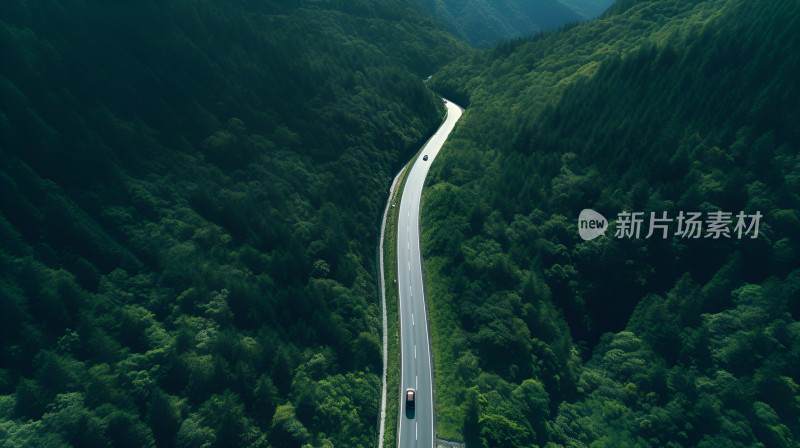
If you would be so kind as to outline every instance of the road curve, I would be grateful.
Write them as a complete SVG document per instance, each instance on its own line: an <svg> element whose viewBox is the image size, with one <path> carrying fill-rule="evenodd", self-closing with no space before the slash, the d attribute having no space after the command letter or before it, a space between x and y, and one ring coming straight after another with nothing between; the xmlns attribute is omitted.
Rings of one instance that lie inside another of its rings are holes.
<svg viewBox="0 0 800 448"><path fill-rule="evenodd" d="M398 213L398 284L401 343L401 381L400 414L398 422L398 447L433 447L435 443L435 424L433 404L433 389L432 368L426 308L424 293L419 233L420 198L428 170L455 124L464 112L457 104L444 100L448 113L444 122L423 148L421 154L429 156L426 162L421 155L408 173ZM412 410L406 409L404 393L407 388L416 389L416 408Z"/></svg>

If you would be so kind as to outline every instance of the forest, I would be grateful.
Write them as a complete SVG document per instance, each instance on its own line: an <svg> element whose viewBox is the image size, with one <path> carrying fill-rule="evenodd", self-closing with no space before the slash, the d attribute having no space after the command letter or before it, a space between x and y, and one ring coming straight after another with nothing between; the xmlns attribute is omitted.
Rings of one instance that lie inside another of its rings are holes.
<svg viewBox="0 0 800 448"><path fill-rule="evenodd" d="M442 122L444 96L468 108L428 174L420 221L434 359L438 437L476 448L800 447L800 90L800 3L791 0L632 0L604 1L280 0L133 2L31 0L5 3L0 14L0 447L292 448L376 446L381 382L381 314L376 274L379 227L391 180ZM678 214L682 212L763 214L757 238L616 238L619 212ZM578 213L588 207L606 216L612 227L604 236L585 242L578 234Z"/></svg>
<svg viewBox="0 0 800 448"><path fill-rule="evenodd" d="M204 0L113 2L83 0L10 2L0 9L0 263L0 444L4 447L362 447L375 445L381 363L380 308L377 296L375 256L381 212L393 174L441 122L444 109L438 97L423 85L422 78L468 47L437 27L421 6L411 1L248 1L223 3Z"/></svg>
<svg viewBox="0 0 800 448"><path fill-rule="evenodd" d="M620 1L596 21L511 41L460 58L433 75L433 88L469 108L431 170L424 198L421 224L436 371L438 436L480 447L797 447L800 436L800 196L800 114L796 73L800 73L800 6L797 2L664 0L660 1ZM620 212L668 213L674 217L681 211L763 214L758 238L615 238L613 230L589 242L578 236L578 213L587 207L615 221Z"/></svg>

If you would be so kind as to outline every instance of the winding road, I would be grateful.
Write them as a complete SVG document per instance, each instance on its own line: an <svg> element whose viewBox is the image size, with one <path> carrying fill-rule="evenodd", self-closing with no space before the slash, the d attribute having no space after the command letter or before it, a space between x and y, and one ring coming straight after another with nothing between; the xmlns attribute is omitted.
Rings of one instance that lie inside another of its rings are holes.
<svg viewBox="0 0 800 448"><path fill-rule="evenodd" d="M433 388L432 367L425 298L424 293L419 233L419 218L421 194L428 170L463 111L457 104L444 100L448 113L444 122L423 148L421 154L429 156L427 161L420 155L408 174L398 212L398 282L400 315L402 372L401 381L400 414L398 428L398 447L433 447L435 443L435 423L433 403ZM408 387L416 390L416 409L406 409L405 391Z"/></svg>

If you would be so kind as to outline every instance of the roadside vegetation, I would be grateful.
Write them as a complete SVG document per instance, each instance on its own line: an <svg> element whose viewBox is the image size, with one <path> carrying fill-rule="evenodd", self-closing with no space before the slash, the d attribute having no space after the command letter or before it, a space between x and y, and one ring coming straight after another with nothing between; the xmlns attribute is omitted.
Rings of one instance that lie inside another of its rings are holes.
<svg viewBox="0 0 800 448"><path fill-rule="evenodd" d="M386 222L385 237L383 244L384 256L385 294L387 314L387 349L388 353L387 374L387 394L385 432L383 446L388 447L397 447L397 429L400 410L399 406L401 367L399 311L399 300L397 286L397 232L398 220L397 212L402 195L402 189L405 184L405 174L410 164L404 167L396 190L391 192L392 203L397 205L390 209Z"/></svg>

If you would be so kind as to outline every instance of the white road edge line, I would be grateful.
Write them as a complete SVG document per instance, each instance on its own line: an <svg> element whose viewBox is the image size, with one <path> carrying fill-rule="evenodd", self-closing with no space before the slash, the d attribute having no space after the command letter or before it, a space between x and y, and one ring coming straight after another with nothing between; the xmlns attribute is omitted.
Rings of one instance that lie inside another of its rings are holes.
<svg viewBox="0 0 800 448"><path fill-rule="evenodd" d="M433 402L433 377L432 364L430 361L430 345L426 349L426 353L428 357L429 371L430 369L431 386L429 391L430 401L430 407L432 414L435 414ZM426 334L426 340L430 343L430 338L428 333L427 310L424 315L424 326ZM419 259L420 278L421 278L424 285L424 277L422 271L421 248L418 253ZM431 446L435 447L435 429L433 429L431 437ZM426 305L424 288L423 286L422 299L423 306ZM432 416L435 422L435 415Z"/></svg>

